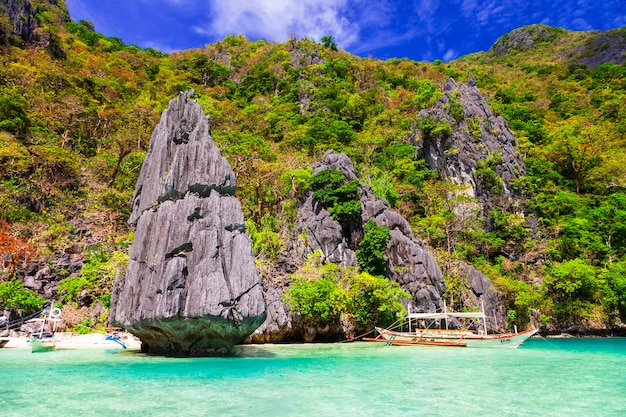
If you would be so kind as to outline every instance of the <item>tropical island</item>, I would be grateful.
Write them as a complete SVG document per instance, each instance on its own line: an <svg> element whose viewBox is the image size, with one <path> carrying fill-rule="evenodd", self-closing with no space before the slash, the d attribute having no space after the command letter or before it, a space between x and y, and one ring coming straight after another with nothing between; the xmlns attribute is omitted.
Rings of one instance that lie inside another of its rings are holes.
<svg viewBox="0 0 626 417"><path fill-rule="evenodd" d="M53 299L63 308L64 327L78 334L109 330L112 323L124 326L127 310L115 310L123 281L137 259L130 248L139 235L136 186L155 137L167 131L175 143L187 143L193 132L186 117L159 130L159 119L178 100L192 101L208 119L207 134L228 164L226 179L234 184L192 183L186 190L201 199L216 191L237 198L243 222L224 223L231 233L249 235L251 285L236 295L229 280L227 297L207 294L230 320L239 323L248 316L233 307L250 288L261 293L250 315L254 329L236 335L247 343L353 340L379 326L388 326L403 316L408 301L421 312L433 311L445 305L457 311L475 311L483 301L493 330L538 327L543 334L626 335L626 99L626 28L603 32L572 32L543 25L528 26L503 35L489 51L472 54L447 63L360 58L338 49L331 39L292 39L282 44L230 36L217 43L171 54L137 47L98 33L89 21L72 22L63 1L4 1L0 2L0 236L0 313L7 323L37 312ZM147 295L137 305L158 307L163 292L184 292L193 246L180 245L162 252L177 279ZM156 211L185 194L168 182L172 171L164 170L154 177L170 189L142 208L142 212ZM170 313L180 311L170 298L162 304ZM183 217L190 222L205 218L192 210ZM161 236L163 224L151 236Z"/></svg>

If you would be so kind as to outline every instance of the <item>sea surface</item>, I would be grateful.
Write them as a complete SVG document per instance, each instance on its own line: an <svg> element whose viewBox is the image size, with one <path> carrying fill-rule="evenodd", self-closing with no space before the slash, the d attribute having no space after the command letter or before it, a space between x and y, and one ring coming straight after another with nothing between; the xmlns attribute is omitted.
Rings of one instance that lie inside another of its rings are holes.
<svg viewBox="0 0 626 417"><path fill-rule="evenodd" d="M534 338L518 349L479 349L413 346L386 346L381 343L366 343L238 346L227 358L171 358L145 355L135 351L95 349L54 351L34 354L24 349L0 349L0 416L103 416L107 417L198 416L560 416L626 416L626 339L552 339Z"/></svg>

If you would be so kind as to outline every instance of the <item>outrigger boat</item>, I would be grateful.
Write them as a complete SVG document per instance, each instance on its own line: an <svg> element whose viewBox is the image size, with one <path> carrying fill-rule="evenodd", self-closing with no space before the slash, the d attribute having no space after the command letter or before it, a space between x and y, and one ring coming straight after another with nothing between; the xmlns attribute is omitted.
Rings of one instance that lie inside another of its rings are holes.
<svg viewBox="0 0 626 417"><path fill-rule="evenodd" d="M444 311L436 313L407 313L409 332L400 332L376 327L377 337L373 338L364 338L365 341L382 342L392 345L418 345L479 348L485 347L492 348L515 348L539 331L536 328L522 332L495 334L488 334L484 308L479 312L448 312L444 304ZM460 329L448 329L448 323L456 321L478 323L482 323L482 329L476 332L465 327ZM437 328L423 327L412 330L413 319L420 323L438 323ZM443 319L445 323L445 329L440 325Z"/></svg>

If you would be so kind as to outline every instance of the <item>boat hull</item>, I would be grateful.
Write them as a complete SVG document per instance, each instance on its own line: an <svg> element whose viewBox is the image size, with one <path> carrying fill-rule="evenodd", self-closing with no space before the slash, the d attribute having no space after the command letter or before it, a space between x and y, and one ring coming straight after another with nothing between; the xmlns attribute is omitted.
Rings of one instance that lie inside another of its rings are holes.
<svg viewBox="0 0 626 417"><path fill-rule="evenodd" d="M384 342L389 345L404 346L420 345L427 346L434 346L457 347L466 347L465 343L461 341L447 341L425 340L421 340L417 339L413 340L405 339L386 339L378 337L379 338L363 338L364 341L380 342Z"/></svg>
<svg viewBox="0 0 626 417"><path fill-rule="evenodd" d="M514 333L502 335L491 335L491 337L483 338L470 338L466 339L467 346L474 348L517 348L528 339L538 332L538 329L533 329L531 330L519 333Z"/></svg>
<svg viewBox="0 0 626 417"><path fill-rule="evenodd" d="M466 331L444 330L439 331L423 330L419 330L415 332L397 332L380 328L376 328L379 334L378 338L372 339L365 339L369 341L384 341L394 345L423 345L446 346L460 346L472 348L515 348L519 346L530 337L537 333L538 329L533 329L525 332L517 333L510 333L499 335L481 335Z"/></svg>
<svg viewBox="0 0 626 417"><path fill-rule="evenodd" d="M48 340L36 338L31 338L30 342L31 346L31 352L35 353L36 352L44 352L51 351L56 349L56 341L52 340Z"/></svg>

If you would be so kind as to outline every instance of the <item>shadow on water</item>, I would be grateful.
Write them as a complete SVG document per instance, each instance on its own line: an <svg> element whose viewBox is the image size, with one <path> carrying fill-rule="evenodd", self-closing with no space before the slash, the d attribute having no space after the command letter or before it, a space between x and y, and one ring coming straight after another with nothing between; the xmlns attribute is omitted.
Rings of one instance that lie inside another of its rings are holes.
<svg viewBox="0 0 626 417"><path fill-rule="evenodd" d="M143 352L139 349L130 349L124 350L116 349L108 351L112 354L131 357L143 357L166 358L180 358L184 359L197 358L271 358L278 356L264 345L238 345L233 347L227 355L223 356L182 356L158 354L147 353Z"/></svg>
<svg viewBox="0 0 626 417"><path fill-rule="evenodd" d="M247 358L245 357L262 358L272 358L277 357L276 353L269 350L262 345L238 345L233 348L228 356L228 357Z"/></svg>

